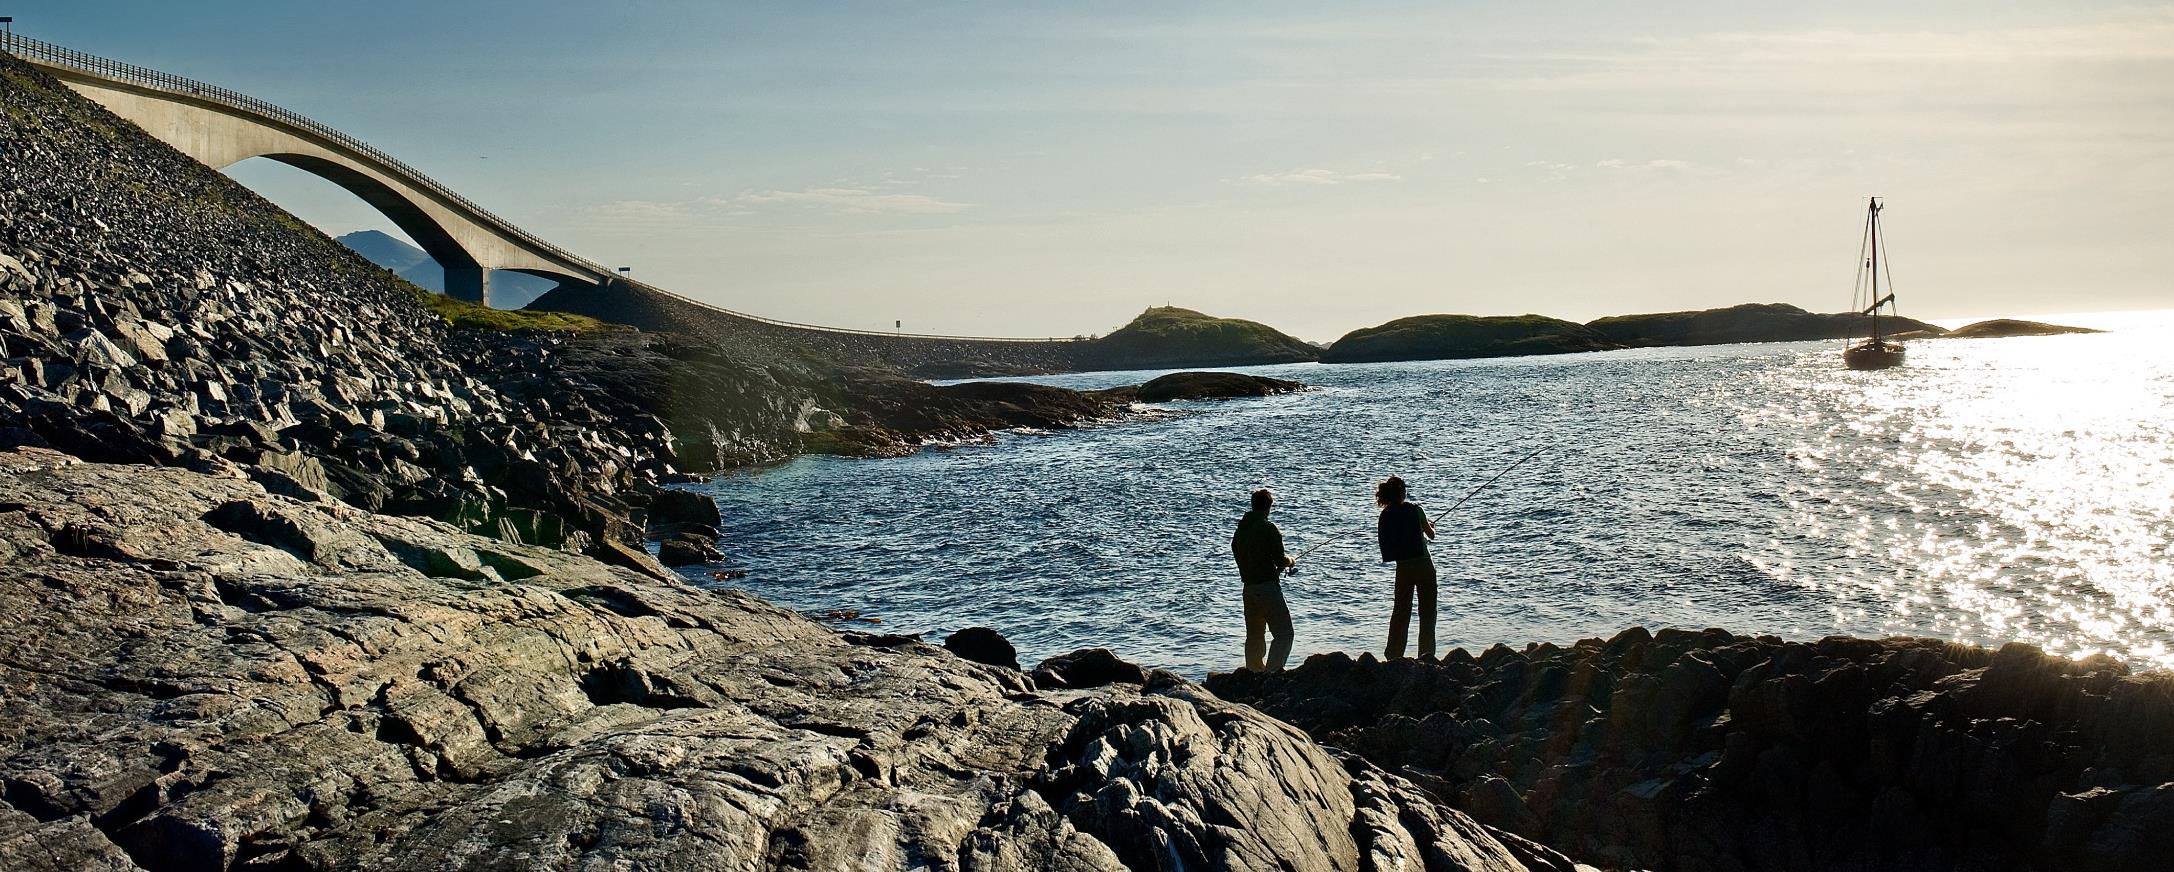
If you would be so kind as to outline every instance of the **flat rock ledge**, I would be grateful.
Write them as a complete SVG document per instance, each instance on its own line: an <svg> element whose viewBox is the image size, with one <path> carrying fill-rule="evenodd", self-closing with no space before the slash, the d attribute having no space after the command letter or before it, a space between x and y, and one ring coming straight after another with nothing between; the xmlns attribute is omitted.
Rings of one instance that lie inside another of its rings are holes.
<svg viewBox="0 0 2174 872"><path fill-rule="evenodd" d="M1088 690L1041 687L1020 671L975 663L909 637L843 635L746 595L680 586L561 551L466 535L440 523L270 495L256 483L175 469L82 463L48 450L0 451L0 869L365 869L1556 870L1571 863L1438 804L1411 783L1244 706L1226 704L1169 672Z"/></svg>

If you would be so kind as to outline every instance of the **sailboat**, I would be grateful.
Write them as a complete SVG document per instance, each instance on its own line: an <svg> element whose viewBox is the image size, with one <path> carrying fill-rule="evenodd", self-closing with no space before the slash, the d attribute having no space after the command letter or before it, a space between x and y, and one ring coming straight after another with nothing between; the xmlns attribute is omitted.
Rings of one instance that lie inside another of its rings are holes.
<svg viewBox="0 0 2174 872"><path fill-rule="evenodd" d="M1845 364L1852 370L1877 370L1901 365L1905 358L1905 348L1900 342L1887 339L1881 331L1880 310L1885 306L1895 317L1899 317L1890 273L1887 294L1881 297L1880 228L1879 214L1883 207L1878 197L1871 197L1869 203L1865 234L1865 248L1869 250L1869 257L1860 256L1861 270L1856 284L1859 291L1864 290L1868 276L1871 304L1860 311L1870 318L1870 337L1848 347L1843 353Z"/></svg>

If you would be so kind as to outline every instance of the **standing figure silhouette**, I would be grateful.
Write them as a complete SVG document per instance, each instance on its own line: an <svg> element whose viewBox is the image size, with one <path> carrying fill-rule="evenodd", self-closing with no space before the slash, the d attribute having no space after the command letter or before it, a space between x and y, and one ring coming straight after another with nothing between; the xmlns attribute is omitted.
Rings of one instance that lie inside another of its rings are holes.
<svg viewBox="0 0 2174 872"><path fill-rule="evenodd" d="M1435 631L1437 596L1437 576L1427 544L1435 537L1435 529L1422 507L1409 501L1406 482L1392 475L1377 486L1376 501L1381 510L1378 525L1378 537L1383 562L1394 563L1394 603L1384 654L1386 660L1403 658L1415 595L1420 613L1417 652L1420 658L1432 658L1435 653Z"/></svg>

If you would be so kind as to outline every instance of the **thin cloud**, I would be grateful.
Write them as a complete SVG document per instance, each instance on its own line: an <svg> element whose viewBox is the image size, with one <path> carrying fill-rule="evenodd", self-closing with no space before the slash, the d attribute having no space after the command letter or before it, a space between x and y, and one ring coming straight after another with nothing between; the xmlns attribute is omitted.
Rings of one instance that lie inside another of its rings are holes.
<svg viewBox="0 0 2174 872"><path fill-rule="evenodd" d="M587 209L588 215L605 223L628 224L672 223L685 221L693 216L695 201L668 202L664 201L621 200L591 206Z"/></svg>
<svg viewBox="0 0 2174 872"><path fill-rule="evenodd" d="M950 214L969 208L970 204L945 200L925 194L880 192L861 187L824 187L793 191L781 190L745 191L728 198L708 198L702 202L709 205L747 208L790 207L813 209L853 215L888 214Z"/></svg>
<svg viewBox="0 0 2174 872"><path fill-rule="evenodd" d="M1247 183L1278 186L1316 186L1352 183L1387 182L1402 181L1402 176L1392 173L1375 171L1371 172L1345 173L1326 169L1304 169L1273 173L1265 173L1246 176L1239 180Z"/></svg>
<svg viewBox="0 0 2174 872"><path fill-rule="evenodd" d="M712 196L676 201L620 200L590 207L587 214L602 225L638 226L706 224L733 218L744 218L768 211L808 212L837 215L931 215L956 213L972 206L924 194L880 191L870 186L851 185L808 188L797 190L749 190L726 196Z"/></svg>
<svg viewBox="0 0 2174 872"><path fill-rule="evenodd" d="M1629 161L1622 159L1612 158L1596 162L1595 166L1606 169L1640 171L1673 171L1677 172L1688 171L1698 167L1693 162L1676 159L1654 159L1643 161Z"/></svg>

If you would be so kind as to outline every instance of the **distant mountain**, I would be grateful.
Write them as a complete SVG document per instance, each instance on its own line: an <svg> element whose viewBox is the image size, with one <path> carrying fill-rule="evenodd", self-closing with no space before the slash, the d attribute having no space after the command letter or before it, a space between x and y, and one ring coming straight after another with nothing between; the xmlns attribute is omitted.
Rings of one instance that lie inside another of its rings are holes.
<svg viewBox="0 0 2174 872"><path fill-rule="evenodd" d="M1612 342L1634 347L1703 345L1755 342L1777 342L1850 338L1868 335L1868 317L1858 313L1815 314L1792 305L1776 303L1748 304L1694 311L1613 316L1592 321L1586 325ZM1934 336L1947 332L1941 327L1912 319L1895 317L1883 319L1884 332L1892 334L1919 332Z"/></svg>
<svg viewBox="0 0 2174 872"><path fill-rule="evenodd" d="M417 286L439 293L444 291L443 268L427 252L388 234L373 229L341 235L337 240L372 262L389 270ZM498 269L489 276L491 304L494 308L508 309L521 308L558 285L554 280Z"/></svg>
<svg viewBox="0 0 2174 872"><path fill-rule="evenodd" d="M1376 327L1354 330L1331 345L1320 357L1324 363L1340 363L1475 358L1598 351L1621 347L1583 324L1538 315L1492 316L1437 314L1401 318Z"/></svg>
<svg viewBox="0 0 2174 872"><path fill-rule="evenodd" d="M338 237L338 241L373 262L397 273L419 264L427 263L436 265L426 252L383 232L372 230L354 232Z"/></svg>

